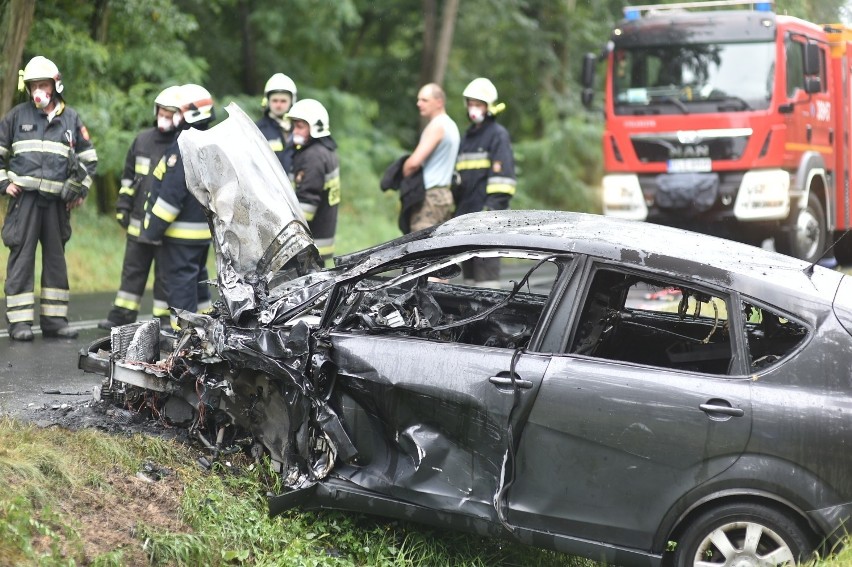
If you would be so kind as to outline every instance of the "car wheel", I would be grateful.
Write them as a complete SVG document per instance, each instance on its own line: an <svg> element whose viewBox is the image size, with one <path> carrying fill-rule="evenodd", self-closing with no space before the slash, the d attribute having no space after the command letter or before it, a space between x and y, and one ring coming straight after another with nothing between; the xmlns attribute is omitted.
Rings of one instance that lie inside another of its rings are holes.
<svg viewBox="0 0 852 567"><path fill-rule="evenodd" d="M767 566L772 565L796 565L799 560L810 555L813 549L807 533L795 520L773 508L757 504L729 504L707 511L691 522L678 541L674 556L674 566L679 567L711 567L717 565Z"/></svg>
<svg viewBox="0 0 852 567"><path fill-rule="evenodd" d="M821 258L824 252L826 240L826 224L823 206L817 197L811 193L808 199L807 206L796 214L793 224L784 231L780 231L775 238L775 248L779 252L811 262L815 262Z"/></svg>

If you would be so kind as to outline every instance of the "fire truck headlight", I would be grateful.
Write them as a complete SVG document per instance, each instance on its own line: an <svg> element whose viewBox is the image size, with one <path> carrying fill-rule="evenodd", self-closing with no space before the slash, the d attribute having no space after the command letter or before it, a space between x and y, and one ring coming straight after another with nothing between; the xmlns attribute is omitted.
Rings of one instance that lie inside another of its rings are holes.
<svg viewBox="0 0 852 567"><path fill-rule="evenodd" d="M734 207L734 213L737 219L744 220L774 220L787 218L790 210L790 176L788 172L778 169L771 169L767 170L756 170L746 172L739 188Z"/></svg>
<svg viewBox="0 0 852 567"><path fill-rule="evenodd" d="M635 174L613 174L604 176L602 181L603 197L603 211L605 215L633 220L646 220L648 212L638 178Z"/></svg>

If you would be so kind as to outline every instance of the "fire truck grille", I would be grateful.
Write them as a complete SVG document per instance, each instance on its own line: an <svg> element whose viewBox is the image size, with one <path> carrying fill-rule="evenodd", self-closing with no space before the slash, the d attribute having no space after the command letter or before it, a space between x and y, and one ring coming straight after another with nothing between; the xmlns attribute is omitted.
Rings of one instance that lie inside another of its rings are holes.
<svg viewBox="0 0 852 567"><path fill-rule="evenodd" d="M664 137L654 138L646 138L632 137L631 141L635 152L640 162L649 163L666 162L671 159L698 158L709 158L714 161L721 160L735 160L740 159L746 147L748 140L748 136L736 136L699 140L694 143L682 143L675 139L669 139Z"/></svg>

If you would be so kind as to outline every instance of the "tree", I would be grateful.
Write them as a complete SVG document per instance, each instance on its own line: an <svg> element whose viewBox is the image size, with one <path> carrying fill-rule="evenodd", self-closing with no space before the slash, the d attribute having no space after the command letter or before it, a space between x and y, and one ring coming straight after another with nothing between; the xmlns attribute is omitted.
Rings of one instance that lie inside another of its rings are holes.
<svg viewBox="0 0 852 567"><path fill-rule="evenodd" d="M444 81L453 39L459 4L459 0L446 0L443 10L440 29L436 35L436 28L438 5L438 0L422 0L423 22L423 35L421 59L420 85L432 82L442 85Z"/></svg>
<svg viewBox="0 0 852 567"><path fill-rule="evenodd" d="M3 38L0 42L0 51L3 55L0 59L0 116L4 115L12 106L18 83L18 71L21 66L25 46L33 20L35 9L35 0L2 0L0 4L0 27L3 31Z"/></svg>

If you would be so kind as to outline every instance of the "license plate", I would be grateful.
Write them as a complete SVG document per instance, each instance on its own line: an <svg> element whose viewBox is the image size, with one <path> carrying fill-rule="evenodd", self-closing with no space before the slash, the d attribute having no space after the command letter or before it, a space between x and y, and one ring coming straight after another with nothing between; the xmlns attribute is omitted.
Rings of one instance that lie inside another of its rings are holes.
<svg viewBox="0 0 852 567"><path fill-rule="evenodd" d="M686 158L684 159L676 159L668 160L667 165L667 170L671 173L694 172L708 172L712 171L712 163L710 158Z"/></svg>

